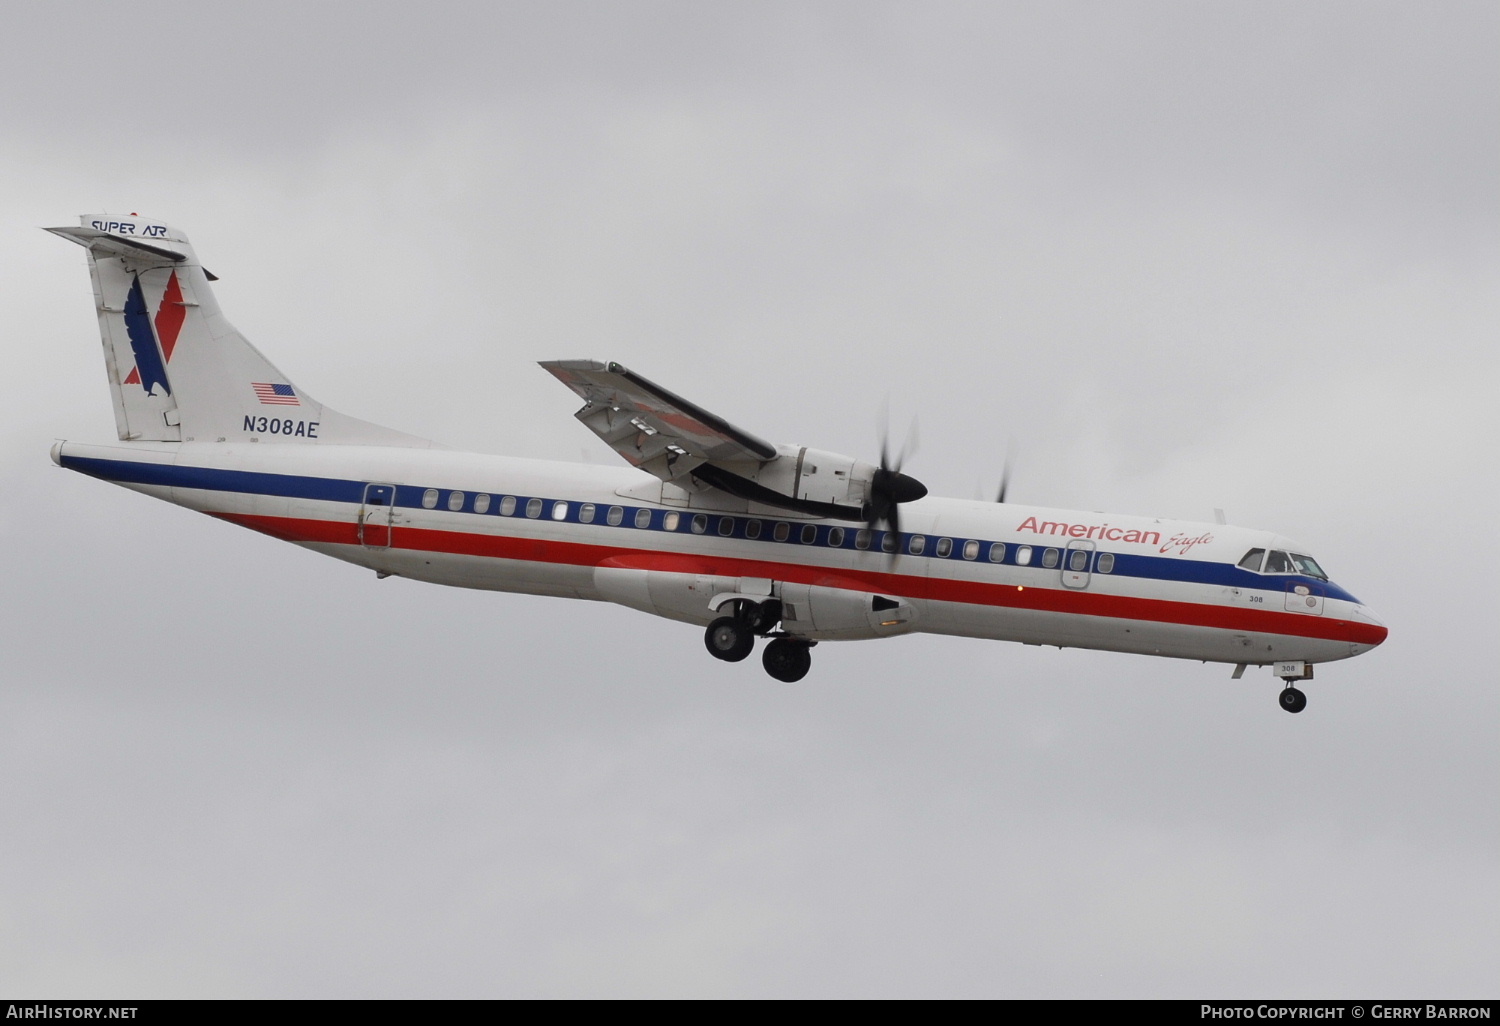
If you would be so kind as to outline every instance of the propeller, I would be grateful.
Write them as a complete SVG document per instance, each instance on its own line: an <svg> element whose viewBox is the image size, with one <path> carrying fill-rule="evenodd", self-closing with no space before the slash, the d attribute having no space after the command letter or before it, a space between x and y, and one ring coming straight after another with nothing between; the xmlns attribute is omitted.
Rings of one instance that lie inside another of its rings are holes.
<svg viewBox="0 0 1500 1026"><path fill-rule="evenodd" d="M997 496L995 501L1000 504L1006 503L1006 498L1011 467L1008 457L1002 469L1002 476L999 484Z"/></svg>
<svg viewBox="0 0 1500 1026"><path fill-rule="evenodd" d="M915 419L905 442L893 461L890 455L889 433L886 415L882 417L880 455L880 462L871 480L869 501L867 505L867 523L872 530L884 523L897 540L892 556L899 555L899 504L920 499L929 492L924 484L900 470L908 457L915 454L918 444L918 431Z"/></svg>

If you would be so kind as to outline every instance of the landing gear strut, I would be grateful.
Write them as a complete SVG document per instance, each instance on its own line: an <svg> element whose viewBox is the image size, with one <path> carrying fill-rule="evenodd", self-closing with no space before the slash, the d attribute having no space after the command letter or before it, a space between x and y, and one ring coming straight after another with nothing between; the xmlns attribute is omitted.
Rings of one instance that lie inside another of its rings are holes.
<svg viewBox="0 0 1500 1026"><path fill-rule="evenodd" d="M789 637L778 637L769 642L763 652L763 665L767 673L777 680L789 683L799 681L809 672L811 664L810 643Z"/></svg>
<svg viewBox="0 0 1500 1026"><path fill-rule="evenodd" d="M1279 701L1282 708L1291 713L1299 713L1306 707L1307 701L1305 693L1289 684L1280 692Z"/></svg>

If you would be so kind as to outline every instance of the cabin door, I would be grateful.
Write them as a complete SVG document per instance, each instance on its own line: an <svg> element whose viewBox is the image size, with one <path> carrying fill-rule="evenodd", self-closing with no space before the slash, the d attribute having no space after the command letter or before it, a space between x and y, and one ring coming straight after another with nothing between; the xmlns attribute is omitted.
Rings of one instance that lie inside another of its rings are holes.
<svg viewBox="0 0 1500 1026"><path fill-rule="evenodd" d="M366 484L359 513L358 532L360 544L369 548L389 548L391 544L395 504L395 486L384 484Z"/></svg>
<svg viewBox="0 0 1500 1026"><path fill-rule="evenodd" d="M1065 587L1076 589L1085 589L1089 586L1091 565L1096 545L1093 540L1075 540L1070 541L1065 552L1061 572L1061 580Z"/></svg>

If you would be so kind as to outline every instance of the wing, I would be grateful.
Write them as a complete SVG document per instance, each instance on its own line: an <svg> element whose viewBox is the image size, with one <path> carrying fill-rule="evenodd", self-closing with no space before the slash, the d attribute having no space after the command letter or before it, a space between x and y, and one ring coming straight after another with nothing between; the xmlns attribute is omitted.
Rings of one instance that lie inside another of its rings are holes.
<svg viewBox="0 0 1500 1026"><path fill-rule="evenodd" d="M572 360L546 361L539 364L586 401L575 416L631 464L669 482L687 476L705 463L764 463L778 458L776 446L743 430L616 363Z"/></svg>

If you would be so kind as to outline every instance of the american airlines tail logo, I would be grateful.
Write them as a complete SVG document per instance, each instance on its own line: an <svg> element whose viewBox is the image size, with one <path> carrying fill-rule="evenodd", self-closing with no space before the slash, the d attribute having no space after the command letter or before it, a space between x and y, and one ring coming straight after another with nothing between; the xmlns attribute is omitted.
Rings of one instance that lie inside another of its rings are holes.
<svg viewBox="0 0 1500 1026"><path fill-rule="evenodd" d="M139 276L135 276L126 298L124 317L127 333L135 359L135 365L124 379L124 384L140 384L149 395L156 395L158 385L163 395L172 395L165 365L170 362L185 316L183 298L175 271L168 278L153 324L148 314Z"/></svg>

